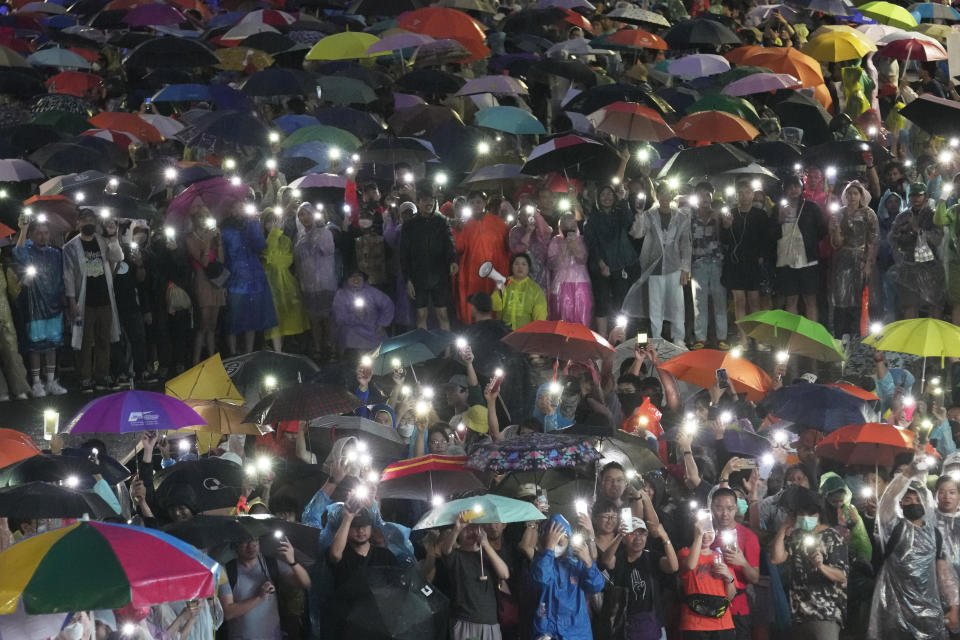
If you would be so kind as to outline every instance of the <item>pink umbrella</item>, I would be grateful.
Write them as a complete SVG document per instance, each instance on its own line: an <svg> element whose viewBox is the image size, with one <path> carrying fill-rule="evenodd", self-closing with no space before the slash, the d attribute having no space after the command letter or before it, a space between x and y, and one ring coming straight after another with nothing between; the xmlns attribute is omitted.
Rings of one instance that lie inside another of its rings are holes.
<svg viewBox="0 0 960 640"><path fill-rule="evenodd" d="M760 73L747 76L730 83L721 91L725 95L742 96L768 92L783 89L795 89L801 87L801 82L795 77L789 74Z"/></svg>
<svg viewBox="0 0 960 640"><path fill-rule="evenodd" d="M945 48L938 42L931 39L915 37L895 39L878 51L878 55L899 60L914 60L926 62L948 59L948 54Z"/></svg>
<svg viewBox="0 0 960 640"><path fill-rule="evenodd" d="M238 202L242 202L247 196L249 192L248 186L242 183L234 185L229 179L222 177L216 177L192 184L186 189L171 200L167 210L167 221L174 225L185 226L188 220L191 209L195 204L206 206L216 218L220 219L230 211Z"/></svg>
<svg viewBox="0 0 960 640"><path fill-rule="evenodd" d="M132 27L176 26L183 22L185 18L179 11L169 5L159 4L146 4L134 8L127 12L122 21Z"/></svg>
<svg viewBox="0 0 960 640"><path fill-rule="evenodd" d="M369 55L385 52L389 52L418 47L436 41L431 36L423 34L411 33L403 33L386 37L371 45L365 52Z"/></svg>

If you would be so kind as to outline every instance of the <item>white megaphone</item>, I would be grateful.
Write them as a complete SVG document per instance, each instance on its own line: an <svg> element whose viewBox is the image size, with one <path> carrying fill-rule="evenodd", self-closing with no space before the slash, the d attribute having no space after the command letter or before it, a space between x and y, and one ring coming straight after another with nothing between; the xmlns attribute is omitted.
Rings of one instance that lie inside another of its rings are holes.
<svg viewBox="0 0 960 640"><path fill-rule="evenodd" d="M502 287L506 284L507 278L498 272L494 267L492 261L486 261L479 266L478 274L480 277L493 279L497 284L497 288Z"/></svg>

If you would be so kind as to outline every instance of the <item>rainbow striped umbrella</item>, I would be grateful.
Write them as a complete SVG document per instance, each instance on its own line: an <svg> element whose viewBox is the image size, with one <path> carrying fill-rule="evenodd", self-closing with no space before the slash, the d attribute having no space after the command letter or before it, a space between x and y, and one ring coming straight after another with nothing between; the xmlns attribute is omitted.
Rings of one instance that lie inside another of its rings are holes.
<svg viewBox="0 0 960 640"><path fill-rule="evenodd" d="M13 613L22 598L23 608L29 615L103 609L117 609L132 604L138 607L165 602L211 597L214 593L220 565L190 545L160 531L128 525L84 521L22 540L0 554L0 614Z"/></svg>

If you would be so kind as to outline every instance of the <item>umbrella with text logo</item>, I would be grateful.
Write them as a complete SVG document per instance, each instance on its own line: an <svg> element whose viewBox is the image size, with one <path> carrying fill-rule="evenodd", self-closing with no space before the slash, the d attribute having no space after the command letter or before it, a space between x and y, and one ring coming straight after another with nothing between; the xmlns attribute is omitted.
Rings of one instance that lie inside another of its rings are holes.
<svg viewBox="0 0 960 640"><path fill-rule="evenodd" d="M202 417L185 403L170 396L146 391L125 391L104 396L91 401L78 412L63 430L67 433L126 433L135 431L158 430L175 430L183 427L207 424Z"/></svg>

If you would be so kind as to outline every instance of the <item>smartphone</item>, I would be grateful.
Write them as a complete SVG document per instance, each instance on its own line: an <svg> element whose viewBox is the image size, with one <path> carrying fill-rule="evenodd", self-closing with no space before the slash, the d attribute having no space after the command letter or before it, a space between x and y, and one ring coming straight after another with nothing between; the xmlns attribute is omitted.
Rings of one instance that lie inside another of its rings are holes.
<svg viewBox="0 0 960 640"><path fill-rule="evenodd" d="M718 388L725 389L729 387L729 379L727 370L725 368L721 368L716 370L716 377Z"/></svg>
<svg viewBox="0 0 960 640"><path fill-rule="evenodd" d="M632 509L628 507L621 508L620 518L622 527L622 530L626 533L633 533L633 516Z"/></svg>
<svg viewBox="0 0 960 640"><path fill-rule="evenodd" d="M494 380L490 390L493 392L497 392L500 390L503 379L502 375L494 378Z"/></svg>
<svg viewBox="0 0 960 640"><path fill-rule="evenodd" d="M645 333L638 333L636 339L637 345L643 346L647 345L648 341L648 335Z"/></svg>
<svg viewBox="0 0 960 640"><path fill-rule="evenodd" d="M152 104L152 99L151 97L148 97L144 98L144 102L147 106L148 105Z"/></svg>

